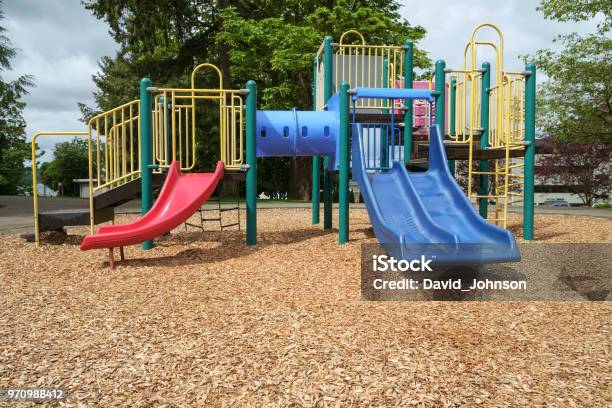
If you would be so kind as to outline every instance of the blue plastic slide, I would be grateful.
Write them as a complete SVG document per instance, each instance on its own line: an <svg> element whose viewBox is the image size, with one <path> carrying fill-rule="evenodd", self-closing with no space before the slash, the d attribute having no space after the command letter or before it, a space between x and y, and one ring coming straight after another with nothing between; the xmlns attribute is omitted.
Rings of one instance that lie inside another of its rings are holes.
<svg viewBox="0 0 612 408"><path fill-rule="evenodd" d="M394 161L390 169L373 172L366 170L362 136L364 125L358 123L353 126L352 141L352 165L353 177L359 184L376 237L389 254L399 259L414 259L423 254L433 258L433 263L445 264L462 263L471 264L520 261L520 254L512 234L506 230L489 223L478 214L451 174L447 166L447 160L438 126L431 126L429 153L429 169L425 172L408 172L402 162Z"/></svg>

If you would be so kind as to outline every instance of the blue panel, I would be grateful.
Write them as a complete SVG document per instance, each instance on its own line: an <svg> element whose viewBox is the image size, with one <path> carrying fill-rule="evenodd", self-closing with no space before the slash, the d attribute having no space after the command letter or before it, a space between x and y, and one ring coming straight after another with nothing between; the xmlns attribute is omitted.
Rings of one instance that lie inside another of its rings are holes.
<svg viewBox="0 0 612 408"><path fill-rule="evenodd" d="M383 99L388 99L392 98L397 99L422 99L430 102L434 101L431 90L419 89L391 88L361 88L355 88L355 92L352 96L354 100L360 98Z"/></svg>

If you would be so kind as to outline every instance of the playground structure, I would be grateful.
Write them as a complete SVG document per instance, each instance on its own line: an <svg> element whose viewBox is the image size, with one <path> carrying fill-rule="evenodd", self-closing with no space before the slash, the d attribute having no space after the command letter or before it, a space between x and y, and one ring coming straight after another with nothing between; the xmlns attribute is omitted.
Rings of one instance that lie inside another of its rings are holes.
<svg viewBox="0 0 612 408"><path fill-rule="evenodd" d="M480 214L487 219L489 199L495 201L495 216L489 220L506 229L508 205L522 203L524 208L524 240L533 240L533 209L535 137L535 66L529 63L523 72L504 71L504 39L501 30L493 24L484 23L475 27L464 49L463 68L447 68L443 59L436 62L434 75L427 81L413 81L413 43L407 40L403 46L367 45L363 36L354 30L344 33L337 44L328 36L319 49L314 60L315 84L315 109L321 110L331 95L339 90L340 84L345 80L351 87L432 89L435 93L433 119L443 131L451 173L455 173L455 160L467 160L467 194L470 200L477 200ZM389 123L389 112L403 113L404 119L399 125L403 160L407 165L425 164L427 156L427 144L423 137L428 135L428 109L423 101L400 101L364 99L357 102L357 122ZM478 51L486 48L492 49L495 56L493 64L485 61L478 67ZM331 207L326 198L324 208L324 228L331 228ZM478 36L487 28L497 36L497 42L478 40ZM381 165L387 163L386 152L382 147L379 158L375 158ZM313 180L317 179L319 158L313 158ZM313 222L318 222L318 203L313 201ZM356 44L347 44L346 39L352 35L358 40ZM329 188L324 181L324 197L330 197ZM324 171L324 180L328 180L330 176ZM473 166L477 159L478 167Z"/></svg>
<svg viewBox="0 0 612 408"><path fill-rule="evenodd" d="M516 261L520 258L512 235L501 228L506 226L508 204L524 201L524 239L533 239L533 171L535 124L535 67L529 64L524 72L504 72L502 31L489 23L476 27L465 49L464 68L446 70L444 61L436 61L434 78L420 83L413 81L413 44L409 40L402 46L366 45L364 38L354 30L342 35L337 45L327 36L314 59L314 111L257 111L257 86L250 80L244 89L224 90L221 72L213 64L202 64L193 71L190 89L153 87L149 78L140 81L140 98L92 118L84 135L88 137L90 207L87 214L39 214L36 193L34 199L37 244L41 227L90 224L92 235L83 240L82 249L101 248L112 248L142 242L145 249L152 247L152 239L174 228L200 208L222 177L224 171L246 171L247 245L257 243L257 157L282 156L313 156L312 223L319 223L319 183L322 160L324 229L332 229L332 172L339 171L339 243L348 241L350 167L352 154L353 177L358 181L377 237L388 251L422 244L449 244L456 247L447 259L480 262ZM215 173L184 175L180 172L194 170L198 138L196 128L201 100L218 104L220 161ZM130 225L101 227L96 235L94 225L112 219L114 206L141 194L143 217ZM456 160L468 160L467 198L452 179ZM219 77L218 88L202 89L196 87L196 75L203 69L212 69ZM496 56L493 68L487 61L477 68L477 51L481 47L493 48ZM476 34L483 28L491 28L499 35L499 43L476 40ZM485 221L489 199L495 200L495 222L500 228ZM162 193L153 207L153 187L165 181ZM469 200L477 200L482 218L477 217ZM360 44L345 44L347 36L356 35ZM457 244L475 244L478 248L472 253ZM187 198L172 200L173 194Z"/></svg>

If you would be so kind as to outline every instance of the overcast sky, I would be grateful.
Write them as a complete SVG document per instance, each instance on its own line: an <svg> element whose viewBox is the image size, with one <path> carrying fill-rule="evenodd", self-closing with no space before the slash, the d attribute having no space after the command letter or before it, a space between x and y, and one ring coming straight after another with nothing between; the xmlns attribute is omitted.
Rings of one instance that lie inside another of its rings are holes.
<svg viewBox="0 0 612 408"><path fill-rule="evenodd" d="M90 12L84 9L79 0L4 0L4 25L13 44L19 51L13 63L13 71L4 75L8 79L25 73L33 75L36 86L25 99L27 106L24 115L27 122L28 137L36 131L45 130L85 130L85 126L79 121L80 115L76 102L93 105L92 94L95 88L91 78L98 70L97 62L100 57L114 54L117 47L109 35L106 24L93 17ZM524 64L517 58L521 54L533 53L538 49L548 47L556 48L551 41L559 34L575 31L582 32L595 31L596 21L581 24L552 22L544 19L541 13L535 10L539 0L506 0L502 2L487 0L403 0L402 16L415 25L422 25L427 31L426 37L420 44L421 48L427 50L432 60L445 59L448 67L460 67L463 63L463 50L473 27L482 22L490 22L498 25L505 34L505 66L507 70L521 70ZM50 141L42 143L43 148L50 148ZM492 39L484 34L480 39Z"/></svg>
<svg viewBox="0 0 612 408"><path fill-rule="evenodd" d="M89 11L84 9L79 0L4 0L3 4L5 20L1 23L6 29L13 46L19 49L18 53L12 64L13 72L6 75L7 79L14 75L29 74L34 76L35 86L25 98L27 105L24 114L27 124L28 140L34 132L43 130L52 131L86 130L85 125L78 120L81 116L76 102L83 102L93 106L92 94L95 89L92 77L98 70L97 60L104 55L114 55L117 47L108 33L108 29L105 23L96 19ZM52 144L49 139L41 139L42 148L48 149Z"/></svg>

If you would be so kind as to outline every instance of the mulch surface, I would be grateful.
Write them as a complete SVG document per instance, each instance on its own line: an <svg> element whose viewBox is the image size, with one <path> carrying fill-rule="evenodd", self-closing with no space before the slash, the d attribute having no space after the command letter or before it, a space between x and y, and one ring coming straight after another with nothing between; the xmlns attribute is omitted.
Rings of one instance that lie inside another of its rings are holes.
<svg viewBox="0 0 612 408"><path fill-rule="evenodd" d="M259 245L249 248L244 243L244 232L231 231L203 233L182 227L157 241L157 247L147 252L136 246L126 248L126 260L110 271L105 251L79 252L78 245L87 229L71 229L67 238L48 233L40 249L9 234L0 237L0 259L0 387L65 387L68 391L67 406L330 406L560 406L602 407L611 405L612 355L609 329L612 315L611 302L369 302L360 300L360 244L375 241L365 210L351 210L351 241L343 246L337 245L337 232L310 225L309 209L263 209L259 211ZM612 220L570 216L538 215L536 238L543 242L611 242ZM511 214L511 230L518 232L518 215Z"/></svg>

